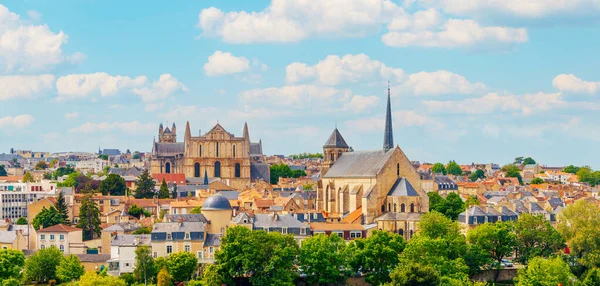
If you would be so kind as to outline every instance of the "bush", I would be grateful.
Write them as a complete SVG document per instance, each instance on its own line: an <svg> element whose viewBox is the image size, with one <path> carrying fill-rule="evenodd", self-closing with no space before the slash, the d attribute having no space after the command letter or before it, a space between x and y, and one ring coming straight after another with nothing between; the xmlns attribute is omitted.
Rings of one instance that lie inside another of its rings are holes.
<svg viewBox="0 0 600 286"><path fill-rule="evenodd" d="M21 284L19 280L14 278L11 278L3 280L1 285L4 286L20 286Z"/></svg>
<svg viewBox="0 0 600 286"><path fill-rule="evenodd" d="M131 273L122 273L119 278L125 282L128 286L135 284L135 278L133 274Z"/></svg>

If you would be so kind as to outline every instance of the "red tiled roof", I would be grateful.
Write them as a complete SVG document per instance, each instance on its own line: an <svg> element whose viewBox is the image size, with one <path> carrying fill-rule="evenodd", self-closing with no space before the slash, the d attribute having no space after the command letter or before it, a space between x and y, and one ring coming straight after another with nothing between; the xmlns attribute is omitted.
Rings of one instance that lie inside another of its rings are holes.
<svg viewBox="0 0 600 286"><path fill-rule="evenodd" d="M265 200L257 199L259 200L255 200L255 206L259 208L264 208L271 207L274 203L275 202L271 199L263 199Z"/></svg>
<svg viewBox="0 0 600 286"><path fill-rule="evenodd" d="M156 205L153 200L154 199L130 199L129 203L130 205L130 206L135 204L136 205L143 208L146 207L156 207Z"/></svg>
<svg viewBox="0 0 600 286"><path fill-rule="evenodd" d="M38 230L37 232L70 232L83 230L81 228L77 228L61 224L57 224L57 225L52 226Z"/></svg>
<svg viewBox="0 0 600 286"><path fill-rule="evenodd" d="M152 174L153 179L159 183L160 184L164 180L168 183L174 183L178 185L186 185L186 179L185 174Z"/></svg>

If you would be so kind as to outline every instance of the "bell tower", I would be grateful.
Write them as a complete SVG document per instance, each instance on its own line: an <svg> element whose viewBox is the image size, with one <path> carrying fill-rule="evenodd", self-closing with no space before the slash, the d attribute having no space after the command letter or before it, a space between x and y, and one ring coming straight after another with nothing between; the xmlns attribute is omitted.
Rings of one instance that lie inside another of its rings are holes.
<svg viewBox="0 0 600 286"><path fill-rule="evenodd" d="M347 144L339 131L336 127L323 147L323 163L321 169L321 175L323 176L342 154L342 153L351 151L351 147Z"/></svg>

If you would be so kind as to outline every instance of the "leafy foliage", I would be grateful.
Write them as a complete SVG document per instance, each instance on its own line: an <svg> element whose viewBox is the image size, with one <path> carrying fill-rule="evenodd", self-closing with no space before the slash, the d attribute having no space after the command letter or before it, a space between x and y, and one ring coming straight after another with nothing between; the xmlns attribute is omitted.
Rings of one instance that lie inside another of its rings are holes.
<svg viewBox="0 0 600 286"><path fill-rule="evenodd" d="M28 223L27 218L23 217L20 217L16 222L15 224L18 225L27 225Z"/></svg>
<svg viewBox="0 0 600 286"><path fill-rule="evenodd" d="M88 271L81 277L78 286L101 286L99 285L106 286L126 286L125 282L117 277L105 275L101 275L91 271Z"/></svg>
<svg viewBox="0 0 600 286"><path fill-rule="evenodd" d="M385 285L406 286L436 286L440 284L440 278L438 272L432 267L428 265L424 265L417 263L409 263L409 264L398 267L393 270L390 275L391 283Z"/></svg>
<svg viewBox="0 0 600 286"><path fill-rule="evenodd" d="M430 207L430 211L436 211L443 214L449 218L453 220L457 220L459 214L463 212L466 208L465 204L457 193L450 193L445 199L437 193L433 192L426 193L429 197Z"/></svg>
<svg viewBox="0 0 600 286"><path fill-rule="evenodd" d="M485 178L485 172L483 170L479 169L476 170L476 171L472 173L469 177L470 180L474 182L478 180L479 179L481 179Z"/></svg>
<svg viewBox="0 0 600 286"><path fill-rule="evenodd" d="M519 255L518 256L520 261L525 264L532 258L537 256L548 257L564 248L565 242L560 233L552 227L548 221L541 215L535 216L524 212L515 223L515 232L517 241L517 245L516 249Z"/></svg>
<svg viewBox="0 0 600 286"><path fill-rule="evenodd" d="M300 153L298 154L294 154L290 155L291 158L296 160L297 159L308 159L319 158L323 159L323 154L321 153Z"/></svg>
<svg viewBox="0 0 600 286"><path fill-rule="evenodd" d="M137 281L140 282L146 283L154 277L156 269L155 268L155 263L153 258L151 254L151 248L146 245L141 245L135 250L136 258L136 264L134 271L134 275Z"/></svg>
<svg viewBox="0 0 600 286"><path fill-rule="evenodd" d="M600 184L600 171L593 171L591 168L587 167L581 167L576 173L578 178L580 182L584 182L590 184L591 186L595 186Z"/></svg>
<svg viewBox="0 0 600 286"><path fill-rule="evenodd" d="M448 174L447 173L447 171L444 165L443 164L438 162L434 164L431 170L434 173L440 173L444 175Z"/></svg>
<svg viewBox="0 0 600 286"><path fill-rule="evenodd" d="M100 222L100 214L97 203L92 199L92 194L88 194L82 198L82 202L80 208L80 212L79 221L76 227L82 228L83 236L83 240L90 240L97 236L99 237L101 233Z"/></svg>
<svg viewBox="0 0 600 286"><path fill-rule="evenodd" d="M201 212L201 210L202 206L200 206L193 208L190 212L190 214L200 214Z"/></svg>
<svg viewBox="0 0 600 286"><path fill-rule="evenodd" d="M536 164L536 162L533 158L529 157L525 157L527 158L524 158L522 163L523 165L527 165Z"/></svg>
<svg viewBox="0 0 600 286"><path fill-rule="evenodd" d="M523 183L522 178L520 174L520 170L518 166L511 164L510 164L502 167L502 171L506 172L506 177L513 177L518 178L520 184L522 185Z"/></svg>
<svg viewBox="0 0 600 286"><path fill-rule="evenodd" d="M344 271L346 243L342 238L335 234L328 236L324 234L318 234L303 241L300 249L299 264L307 275L309 285L317 283L321 284L341 282L345 278Z"/></svg>
<svg viewBox="0 0 600 286"><path fill-rule="evenodd" d="M48 166L47 162L43 161L39 161L34 167L35 170L44 170L48 168Z"/></svg>
<svg viewBox="0 0 600 286"><path fill-rule="evenodd" d="M138 229L133 232L133 234L151 234L151 229L147 227L142 227Z"/></svg>
<svg viewBox="0 0 600 286"><path fill-rule="evenodd" d="M157 286L171 286L172 284L172 276L171 276L166 268L162 268L158 273L157 278Z"/></svg>
<svg viewBox="0 0 600 286"><path fill-rule="evenodd" d="M171 253L168 257L166 267L171 275L174 281L181 282L188 281L197 268L198 261L195 255L191 253L187 252L179 252L175 253Z"/></svg>
<svg viewBox="0 0 600 286"><path fill-rule="evenodd" d="M55 225L63 223L63 218L61 214L52 206L48 208L44 207L34 218L32 223L35 229L39 231L40 227L45 228Z"/></svg>
<svg viewBox="0 0 600 286"><path fill-rule="evenodd" d="M158 194L158 198L162 199L169 198L169 190L166 181L163 179L160 189L160 190Z"/></svg>
<svg viewBox="0 0 600 286"><path fill-rule="evenodd" d="M106 179L101 182L99 187L99 191L104 195L122 196L125 195L126 183L124 179L120 175L116 174L109 174Z"/></svg>
<svg viewBox="0 0 600 286"><path fill-rule="evenodd" d="M355 239L348 245L347 252L349 256L349 266L355 271L362 270L366 275L366 281L374 285L385 283L390 281L389 274L399 262L399 254L406 248L406 243L402 236L397 234L384 231L374 231L368 238L362 239Z"/></svg>
<svg viewBox="0 0 600 286"><path fill-rule="evenodd" d="M468 239L471 244L481 248L489 253L491 258L496 262L497 267L496 278L499 274L500 263L502 259L511 254L517 245L517 240L516 235L513 230L514 226L511 222L498 222L494 223L487 223L477 226L468 233Z"/></svg>
<svg viewBox="0 0 600 286"><path fill-rule="evenodd" d="M45 249L41 249L36 252L25 261L24 273L24 277L25 281L35 281L42 283L57 279L56 273L57 267L63 259L62 253L54 246Z"/></svg>
<svg viewBox="0 0 600 286"><path fill-rule="evenodd" d="M545 181L541 178L537 177L533 179L530 182L530 184L543 184L544 182Z"/></svg>
<svg viewBox="0 0 600 286"><path fill-rule="evenodd" d="M275 164L270 166L270 180L271 184L277 184L279 180L280 176L282 178L297 178L306 176L306 175L305 171L301 170L292 170L289 165L285 164L281 163L283 164Z"/></svg>
<svg viewBox="0 0 600 286"><path fill-rule="evenodd" d="M580 169L580 167L577 167L573 165L570 165L568 166L563 169L563 172L574 174L576 174Z"/></svg>
<svg viewBox="0 0 600 286"><path fill-rule="evenodd" d="M108 160L108 158L109 158L107 154L101 154L97 157L103 160Z"/></svg>
<svg viewBox="0 0 600 286"><path fill-rule="evenodd" d="M572 252L578 259L581 264L589 268L600 267L600 235L598 235L600 227L600 207L586 200L579 200L562 210L559 221L558 230L566 240Z"/></svg>
<svg viewBox="0 0 600 286"><path fill-rule="evenodd" d="M148 169L145 169L140 175L137 181L136 182L135 198L153 198L155 191L154 192L155 183L153 179L150 174Z"/></svg>
<svg viewBox="0 0 600 286"><path fill-rule="evenodd" d="M469 208L471 206L475 206L480 204L479 199L474 195L470 195L466 201L465 202L465 209Z"/></svg>
<svg viewBox="0 0 600 286"><path fill-rule="evenodd" d="M574 279L575 277L571 272L568 264L559 257L550 258L548 259L539 257L535 257L530 262L527 268L519 268L516 286L528 286L532 285L537 286L574 285Z"/></svg>
<svg viewBox="0 0 600 286"><path fill-rule="evenodd" d="M21 277L21 271L25 263L25 257L22 251L9 249L0 249L0 281L6 279L13 278L17 279Z"/></svg>
<svg viewBox="0 0 600 286"><path fill-rule="evenodd" d="M63 193L61 192L60 191L54 206L56 210L59 214L61 218L63 223L65 224L69 222L68 209L68 207Z"/></svg>
<svg viewBox="0 0 600 286"><path fill-rule="evenodd" d="M71 254L65 257L61 261L58 266L56 270L57 277L64 282L70 282L79 279L84 273L84 267L79 259L76 255Z"/></svg>
<svg viewBox="0 0 600 286"><path fill-rule="evenodd" d="M139 219L140 218L142 214L146 217L150 217L151 215L152 214L148 211L140 207L139 208L136 204L132 204L134 205L131 205L128 211L128 214L135 217Z"/></svg>
<svg viewBox="0 0 600 286"><path fill-rule="evenodd" d="M453 175L458 175L456 176L462 175L462 170L460 166L454 161L451 161L447 164L446 169L447 173Z"/></svg>
<svg viewBox="0 0 600 286"><path fill-rule="evenodd" d="M4 165L0 165L0 176L7 176L7 172Z"/></svg>
<svg viewBox="0 0 600 286"><path fill-rule="evenodd" d="M23 182L27 183L28 182L35 182L35 180L33 178L32 174L30 172L26 172L24 175L23 180Z"/></svg>
<svg viewBox="0 0 600 286"><path fill-rule="evenodd" d="M61 177L65 175L68 175L75 172L74 168L70 166L65 166L67 167L60 167L55 170L52 175L55 180L59 177Z"/></svg>

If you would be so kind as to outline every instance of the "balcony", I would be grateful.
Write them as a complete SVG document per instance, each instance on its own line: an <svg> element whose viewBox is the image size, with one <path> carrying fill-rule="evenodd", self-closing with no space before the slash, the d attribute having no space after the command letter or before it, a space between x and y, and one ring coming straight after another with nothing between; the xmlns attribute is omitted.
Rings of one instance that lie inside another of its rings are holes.
<svg viewBox="0 0 600 286"><path fill-rule="evenodd" d="M211 264L216 262L215 258L199 258L198 261L199 263L204 264Z"/></svg>

